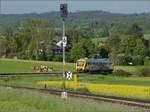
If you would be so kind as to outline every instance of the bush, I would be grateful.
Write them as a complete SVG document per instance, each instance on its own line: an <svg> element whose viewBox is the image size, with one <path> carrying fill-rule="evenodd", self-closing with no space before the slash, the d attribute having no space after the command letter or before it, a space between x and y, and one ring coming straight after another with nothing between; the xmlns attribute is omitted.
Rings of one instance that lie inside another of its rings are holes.
<svg viewBox="0 0 150 112"><path fill-rule="evenodd" d="M122 55L118 55L117 57L117 61L118 65L129 65L130 62L134 63L132 64L135 65L144 65L144 57L142 56L128 56ZM147 61L146 63L148 63Z"/></svg>
<svg viewBox="0 0 150 112"><path fill-rule="evenodd" d="M123 70L115 70L113 73L114 76L118 76L127 77L131 76L132 74Z"/></svg>
<svg viewBox="0 0 150 112"><path fill-rule="evenodd" d="M57 55L57 57L56 55L53 59L53 61L62 61L62 56Z"/></svg>
<svg viewBox="0 0 150 112"><path fill-rule="evenodd" d="M126 65L125 58L125 56L117 56L117 65Z"/></svg>
<svg viewBox="0 0 150 112"><path fill-rule="evenodd" d="M132 59L133 65L144 65L144 57L142 56L133 56Z"/></svg>
<svg viewBox="0 0 150 112"><path fill-rule="evenodd" d="M120 65L128 65L130 61L131 63L132 61L132 57L131 56L119 55L117 57L117 64Z"/></svg>
<svg viewBox="0 0 150 112"><path fill-rule="evenodd" d="M149 67L143 67L145 68L141 68L139 71L138 76L150 77L150 71Z"/></svg>
<svg viewBox="0 0 150 112"><path fill-rule="evenodd" d="M149 66L150 66L150 57L146 57L144 60L144 65Z"/></svg>

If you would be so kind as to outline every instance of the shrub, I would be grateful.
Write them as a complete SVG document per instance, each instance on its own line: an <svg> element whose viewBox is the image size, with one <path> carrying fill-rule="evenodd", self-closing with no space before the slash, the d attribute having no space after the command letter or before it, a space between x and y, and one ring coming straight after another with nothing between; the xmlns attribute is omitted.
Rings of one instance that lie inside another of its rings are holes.
<svg viewBox="0 0 150 112"><path fill-rule="evenodd" d="M126 65L125 58L125 56L120 55L118 56L117 57L117 64L120 65Z"/></svg>
<svg viewBox="0 0 150 112"><path fill-rule="evenodd" d="M132 59L133 65L144 65L144 60L143 56L133 56Z"/></svg>
<svg viewBox="0 0 150 112"><path fill-rule="evenodd" d="M115 70L113 73L113 75L117 76L128 77L132 75L132 74L123 70Z"/></svg>
<svg viewBox="0 0 150 112"><path fill-rule="evenodd" d="M150 71L149 67L143 67L145 68L141 68L139 71L138 76L150 77Z"/></svg>
<svg viewBox="0 0 150 112"><path fill-rule="evenodd" d="M118 55L117 58L117 64L120 65L128 65L130 61L131 63L132 61L132 57L130 56L125 56L124 54L122 55Z"/></svg>
<svg viewBox="0 0 150 112"><path fill-rule="evenodd" d="M148 57L147 56L144 60L144 65L149 66L150 66L150 58Z"/></svg>
<svg viewBox="0 0 150 112"><path fill-rule="evenodd" d="M62 56L57 55L57 57L56 55L53 59L53 61L62 61Z"/></svg>
<svg viewBox="0 0 150 112"><path fill-rule="evenodd" d="M118 55L117 57L117 61L118 65L129 65L130 62L134 63L132 64L135 65L144 65L144 57L139 55L137 56L128 56L122 55ZM148 62L147 60L149 59L147 59L145 63L149 63Z"/></svg>

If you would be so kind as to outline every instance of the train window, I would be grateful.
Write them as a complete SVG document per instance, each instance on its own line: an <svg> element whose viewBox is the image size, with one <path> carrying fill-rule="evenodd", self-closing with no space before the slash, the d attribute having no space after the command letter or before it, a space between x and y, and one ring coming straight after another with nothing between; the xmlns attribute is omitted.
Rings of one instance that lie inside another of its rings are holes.
<svg viewBox="0 0 150 112"><path fill-rule="evenodd" d="M83 66L84 64L84 62L82 61L78 61L77 64L77 66Z"/></svg>

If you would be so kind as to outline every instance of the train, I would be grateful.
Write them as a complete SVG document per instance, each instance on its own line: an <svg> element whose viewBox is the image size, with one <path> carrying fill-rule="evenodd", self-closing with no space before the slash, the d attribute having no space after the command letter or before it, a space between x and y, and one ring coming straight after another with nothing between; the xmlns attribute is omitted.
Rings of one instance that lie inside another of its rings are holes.
<svg viewBox="0 0 150 112"><path fill-rule="evenodd" d="M96 59L92 58L90 59L86 58L82 58L76 61L76 71L78 72L82 72L97 73L112 73L114 68L113 69L113 65L110 59L108 58L104 58Z"/></svg>

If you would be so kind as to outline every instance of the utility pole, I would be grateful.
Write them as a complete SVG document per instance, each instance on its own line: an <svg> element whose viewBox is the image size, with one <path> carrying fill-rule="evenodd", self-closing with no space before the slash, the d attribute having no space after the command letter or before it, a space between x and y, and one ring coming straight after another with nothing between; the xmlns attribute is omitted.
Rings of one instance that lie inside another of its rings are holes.
<svg viewBox="0 0 150 112"><path fill-rule="evenodd" d="M68 14L68 7L66 3L61 3L60 6L60 15L63 27L62 42L63 57L63 70L62 85L62 90L61 97L63 98L67 98L66 86L65 81L66 80L65 77L66 79L65 72L66 71L65 68L66 65L65 60L65 49L67 42L67 37L65 35L65 19L67 18Z"/></svg>

